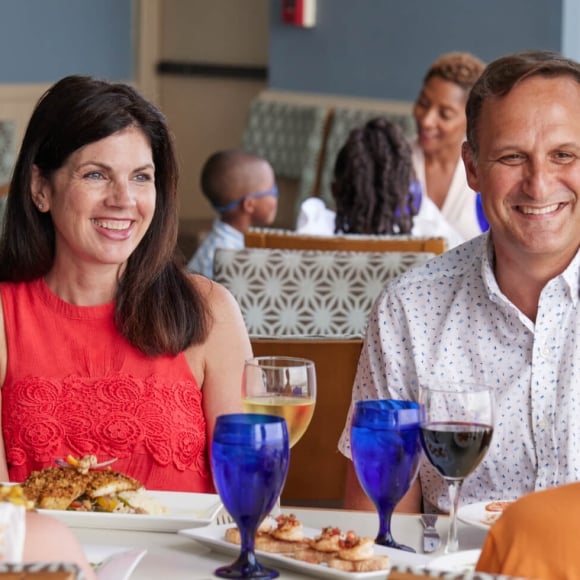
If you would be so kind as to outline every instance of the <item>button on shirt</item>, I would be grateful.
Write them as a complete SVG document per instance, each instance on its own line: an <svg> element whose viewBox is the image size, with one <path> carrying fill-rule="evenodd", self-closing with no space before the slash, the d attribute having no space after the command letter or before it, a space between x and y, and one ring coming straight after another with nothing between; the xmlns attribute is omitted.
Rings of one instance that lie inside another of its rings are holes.
<svg viewBox="0 0 580 580"><path fill-rule="evenodd" d="M190 271L202 274L209 278L213 278L213 266L215 253L218 248L231 249L242 249L245 245L243 233L217 218L213 223L211 232L206 237L189 262L186 268Z"/></svg>
<svg viewBox="0 0 580 580"><path fill-rule="evenodd" d="M494 433L490 448L481 464L465 481L461 493L461 503L516 498L531 491L580 480L580 314L578 309L580 252L563 273L548 282L541 293L535 324L513 305L499 290L492 268L493 254L488 234L483 234L399 276L387 285L377 300L371 313L353 390L353 401L376 398L417 399L419 385L434 381L487 383L494 388L496 402ZM442 478L424 458L420 475L426 509L448 511L447 487ZM338 448L350 458L350 432L351 408Z"/></svg>

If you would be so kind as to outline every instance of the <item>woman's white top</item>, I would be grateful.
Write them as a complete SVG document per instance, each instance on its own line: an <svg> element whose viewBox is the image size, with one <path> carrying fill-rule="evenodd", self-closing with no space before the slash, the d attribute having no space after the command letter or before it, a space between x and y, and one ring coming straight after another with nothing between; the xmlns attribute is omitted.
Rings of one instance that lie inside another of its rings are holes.
<svg viewBox="0 0 580 580"><path fill-rule="evenodd" d="M413 219L413 227L410 235L421 237L446 237L448 244L448 249L457 246L465 241L462 237L447 221L434 203L423 194L418 214ZM296 232L302 234L331 236L335 234L335 212L327 208L322 200L316 197L310 197L301 204L297 222Z"/></svg>
<svg viewBox="0 0 580 580"><path fill-rule="evenodd" d="M460 156L454 172L449 190L446 196L441 209L435 207L455 230L466 240L481 234L482 230L478 221L476 206L476 193L468 186L464 164ZM423 153L416 140L412 145L412 157L416 176L420 183L424 198L430 196L426 185L425 166L425 161Z"/></svg>

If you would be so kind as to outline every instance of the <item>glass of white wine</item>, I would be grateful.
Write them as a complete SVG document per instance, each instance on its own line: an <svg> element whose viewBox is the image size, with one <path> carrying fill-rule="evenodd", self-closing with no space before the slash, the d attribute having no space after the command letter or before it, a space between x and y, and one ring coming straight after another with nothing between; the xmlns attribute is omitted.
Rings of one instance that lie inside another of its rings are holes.
<svg viewBox="0 0 580 580"><path fill-rule="evenodd" d="M316 380L315 365L313 361L301 358L282 356L262 356L249 359L245 362L242 384L242 396L245 413L258 413L274 415L282 417L286 420L290 439L290 447L294 446L304 434L313 416L316 398Z"/></svg>

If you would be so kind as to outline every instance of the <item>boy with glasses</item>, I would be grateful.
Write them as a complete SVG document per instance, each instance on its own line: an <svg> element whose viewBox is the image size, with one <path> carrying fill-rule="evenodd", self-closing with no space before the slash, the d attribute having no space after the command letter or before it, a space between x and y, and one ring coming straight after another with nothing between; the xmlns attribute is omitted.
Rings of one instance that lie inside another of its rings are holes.
<svg viewBox="0 0 580 580"><path fill-rule="evenodd" d="M272 167L265 159L240 150L227 150L213 153L205 163L202 169L200 184L203 193L219 216L213 223L211 231L204 240L188 264L188 270L202 274L209 278L213 278L213 261L215 252L218 248L239 249L244 248L244 232L251 227L261 227L271 225L276 217L278 192Z"/></svg>

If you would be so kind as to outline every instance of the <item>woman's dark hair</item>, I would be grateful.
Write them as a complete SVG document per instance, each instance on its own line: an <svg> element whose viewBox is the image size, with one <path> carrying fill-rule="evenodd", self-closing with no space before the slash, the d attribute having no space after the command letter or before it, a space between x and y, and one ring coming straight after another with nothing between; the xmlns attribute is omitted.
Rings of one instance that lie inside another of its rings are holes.
<svg viewBox="0 0 580 580"><path fill-rule="evenodd" d="M410 186L415 177L412 162L411 148L400 127L384 118L376 118L367 122L365 126L351 131L347 140L338 153L334 169L333 194L336 206L335 232L339 233L362 234L405 234L411 231L413 223L413 217L417 212Z"/></svg>
<svg viewBox="0 0 580 580"><path fill-rule="evenodd" d="M150 142L155 170L156 203L152 221L143 239L128 260L120 278L115 300L115 321L120 332L133 345L148 355L177 354L192 344L202 342L207 336L211 321L206 302L189 280L175 253L178 227L177 208L177 165L171 136L163 114L130 86L82 76L68 76L57 82L41 97L34 110L26 130L9 189L3 233L0 242L0 281L30 281L46 275L53 265L55 250L55 232L50 213L40 213L32 202L31 185L33 166L37 166L43 177L48 178L65 163L70 155L81 147L100 140L129 127L138 127Z"/></svg>

